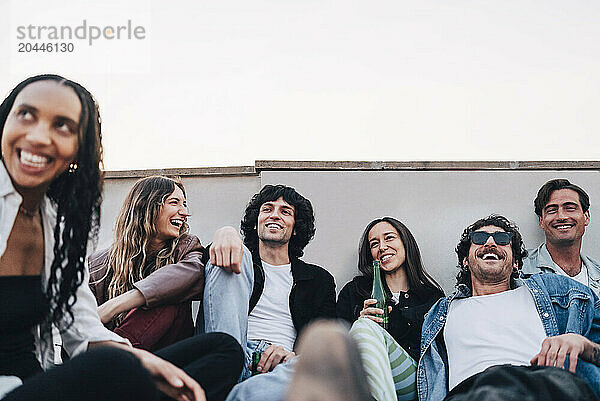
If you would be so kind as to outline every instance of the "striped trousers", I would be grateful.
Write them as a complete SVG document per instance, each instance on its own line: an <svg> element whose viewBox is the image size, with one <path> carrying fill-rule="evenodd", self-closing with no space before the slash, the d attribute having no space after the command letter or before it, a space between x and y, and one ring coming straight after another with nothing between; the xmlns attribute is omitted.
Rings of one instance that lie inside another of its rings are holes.
<svg viewBox="0 0 600 401"><path fill-rule="evenodd" d="M375 322L367 318L360 318L354 322L350 331L351 337L357 343L372 395L377 401L408 401L417 399L416 386L416 370L417 364L409 355L394 339L388 332Z"/></svg>

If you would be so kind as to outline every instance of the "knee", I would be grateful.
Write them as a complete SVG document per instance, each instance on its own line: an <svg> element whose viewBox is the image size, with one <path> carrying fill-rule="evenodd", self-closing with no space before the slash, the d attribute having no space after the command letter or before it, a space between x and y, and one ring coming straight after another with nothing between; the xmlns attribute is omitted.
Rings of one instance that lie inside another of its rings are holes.
<svg viewBox="0 0 600 401"><path fill-rule="evenodd" d="M360 347L363 342L367 340L367 344L372 341L376 341L379 343L385 343L385 333L384 329L375 322L367 318L361 318L355 321L350 330L350 336Z"/></svg>
<svg viewBox="0 0 600 401"><path fill-rule="evenodd" d="M206 333L193 337L194 340L189 340L195 343L196 352L202 355L207 352L220 354L220 357L229 361L233 364L242 366L244 361L244 354L242 348L236 339L232 336L228 334L220 332L212 332L210 333Z"/></svg>
<svg viewBox="0 0 600 401"><path fill-rule="evenodd" d="M362 331L366 331L378 333L381 328L377 323L370 319L366 318L359 318L353 323L351 327L350 332Z"/></svg>
<svg viewBox="0 0 600 401"><path fill-rule="evenodd" d="M83 366L79 366L79 373L86 376L90 379L96 377L101 377L105 383L110 383L110 387L111 391L123 392L125 394L131 394L137 396L148 396L148 399L154 399L150 396L156 393L154 382L149 371L144 368L138 358L130 352L112 347L101 347L89 351L81 355L86 357L85 361L81 361ZM91 371L86 374L85 371L87 367Z"/></svg>
<svg viewBox="0 0 600 401"><path fill-rule="evenodd" d="M83 354L89 359L85 366L89 366L95 370L107 372L106 373L116 377L122 377L123 373L130 372L134 372L143 369L139 360L132 353L113 347L106 346L93 349ZM93 361L93 363L89 363L89 361Z"/></svg>
<svg viewBox="0 0 600 401"><path fill-rule="evenodd" d="M215 343L217 343L219 348L240 359L240 364L243 358L243 354L242 347L234 337L225 333L217 332L215 333L209 333L215 337Z"/></svg>
<svg viewBox="0 0 600 401"><path fill-rule="evenodd" d="M249 277L249 279L253 279L254 274L253 259L252 255L249 249L243 244L243 250L241 264L240 269L243 276ZM238 275L229 271L218 266L214 265L209 261L207 261L205 267L205 272L206 280L214 279L213 276L219 276L223 275L226 277L233 277Z"/></svg>
<svg viewBox="0 0 600 401"><path fill-rule="evenodd" d="M137 362L137 358L132 354L124 350L114 347L106 346L108 347L100 347L94 348L90 350L81 356L86 356L94 360L95 365L100 367L105 366L109 366L116 361L120 365L126 365Z"/></svg>

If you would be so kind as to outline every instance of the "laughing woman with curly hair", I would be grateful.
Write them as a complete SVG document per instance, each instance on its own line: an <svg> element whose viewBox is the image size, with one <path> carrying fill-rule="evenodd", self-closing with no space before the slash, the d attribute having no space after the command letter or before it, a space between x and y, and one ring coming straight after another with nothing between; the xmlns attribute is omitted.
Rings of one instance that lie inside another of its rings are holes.
<svg viewBox="0 0 600 401"><path fill-rule="evenodd" d="M202 390L198 383L176 366L146 351L134 349L126 340L106 329L99 320L93 296L88 286L88 274L84 263L89 238L95 239L99 226L102 179L101 167L102 159L100 120L97 106L91 94L79 84L56 75L39 75L27 79L17 85L0 105L0 124L2 160L0 168L0 397L4 400L98 400L159 399L159 391L179 399L203 399ZM54 334L60 333L65 353L71 358L64 365L44 371L58 361L53 344Z"/></svg>

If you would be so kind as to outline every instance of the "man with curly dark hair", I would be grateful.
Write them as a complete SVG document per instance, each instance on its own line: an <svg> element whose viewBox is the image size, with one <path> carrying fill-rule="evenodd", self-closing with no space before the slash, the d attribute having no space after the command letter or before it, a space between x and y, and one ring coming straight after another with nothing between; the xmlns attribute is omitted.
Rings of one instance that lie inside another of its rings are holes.
<svg viewBox="0 0 600 401"><path fill-rule="evenodd" d="M516 264L511 272L510 279L510 289L514 289L518 286L516 281L519 277L519 270L523 265L523 259L527 256L527 252L524 247L521 235L515 225L502 216L496 215L491 215L475 222L464 231L461 237L460 241L455 250L458 257L458 264L459 272L457 275L457 285L463 284L470 288L472 286L471 271L468 266L467 257L472 244L471 233L476 231L485 226L493 226L498 227L511 235L511 239L510 246L512 250L514 261Z"/></svg>
<svg viewBox="0 0 600 401"><path fill-rule="evenodd" d="M438 301L428 312L422 329L421 356L417 373L417 387L420 400L526 399L531 400L595 400L600 393L600 305L597 297L590 288L569 278L553 274L536 274L524 280L519 280L519 271L527 254L517 227L503 216L492 215L477 221L465 229L456 250L458 259L457 289L455 293Z"/></svg>
<svg viewBox="0 0 600 401"><path fill-rule="evenodd" d="M524 260L523 273L527 275L541 272L565 275L590 287L596 294L600 294L600 263L581 252L583 236L586 228L590 221L590 200L588 194L580 187L565 179L554 179L545 183L539 190L534 203L534 210L539 220L539 225L545 235L545 242L536 248L529 250L528 257Z"/></svg>
<svg viewBox="0 0 600 401"><path fill-rule="evenodd" d="M240 382L229 395L228 400L283 400L295 366L294 350L297 336L310 321L319 318L335 317L335 283L332 275L321 267L301 261L303 250L315 234L314 214L311 202L293 188L282 185L265 185L248 203L241 224L244 248L241 252L236 252L235 236L230 234L228 238L216 238L210 248L211 262L206 264L206 279L202 320L197 321L197 331L224 332L232 335L245 347L246 363ZM261 357L255 369L259 374L251 377L251 359L253 352L261 352Z"/></svg>

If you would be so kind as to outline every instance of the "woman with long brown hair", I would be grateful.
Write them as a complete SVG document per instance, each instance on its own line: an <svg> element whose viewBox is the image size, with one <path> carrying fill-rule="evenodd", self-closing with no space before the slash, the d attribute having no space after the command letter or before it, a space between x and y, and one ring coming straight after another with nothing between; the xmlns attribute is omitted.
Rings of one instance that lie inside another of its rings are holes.
<svg viewBox="0 0 600 401"><path fill-rule="evenodd" d="M357 343L363 360L369 361L364 366L373 397L378 400L411 400L416 398L416 360L418 362L421 330L425 314L437 299L444 295L440 287L424 269L419 249L414 237L405 225L396 219L389 217L372 220L367 226L361 238L359 248L358 268L361 274L345 285L339 294L336 309L338 316L352 324L351 334ZM384 311L373 306L376 302L371 296L373 281L373 260L380 260L382 281L386 296L386 305L389 309L388 326L387 331L378 325L382 320L380 316Z"/></svg>
<svg viewBox="0 0 600 401"><path fill-rule="evenodd" d="M89 266L91 277L90 285L98 302L101 320L110 328L120 335L130 340L134 346L153 351L193 335L193 325L191 313L191 299L201 299L203 294L204 270L201 260L203 249L198 238L189 234L187 219L189 215L184 187L180 180L161 176L152 176L138 180L127 195L115 223L113 243L108 249L98 252L90 258ZM151 279L143 280L153 274Z"/></svg>
<svg viewBox="0 0 600 401"><path fill-rule="evenodd" d="M145 349L160 354L164 352L188 353L190 362L186 367L190 373L203 387L209 400L222 400L237 380L242 367L241 358L232 358L228 342L233 338L222 333L200 334L192 337L194 329L191 312L191 300L203 298L204 284L204 266L201 261L204 250L196 236L189 234L187 219L189 215L184 185L179 179L162 176L150 176L137 181L128 193L116 220L112 246L91 256L89 263L91 278L90 285L99 305L98 309L101 320L116 333L130 341L134 347Z"/></svg>

